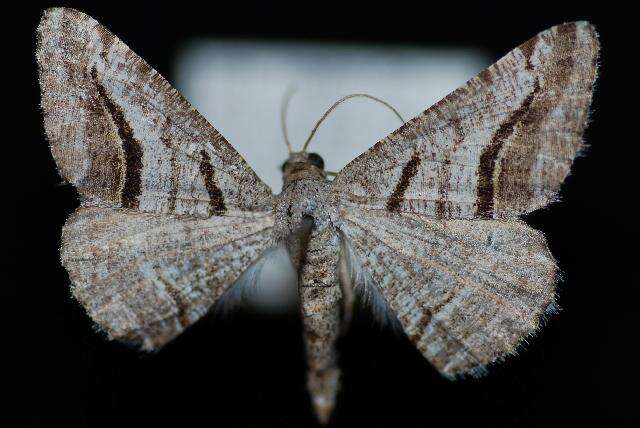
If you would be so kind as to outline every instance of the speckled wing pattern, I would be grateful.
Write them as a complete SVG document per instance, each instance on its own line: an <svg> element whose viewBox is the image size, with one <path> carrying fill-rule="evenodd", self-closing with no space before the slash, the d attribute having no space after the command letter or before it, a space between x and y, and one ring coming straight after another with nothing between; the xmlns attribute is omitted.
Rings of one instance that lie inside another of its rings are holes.
<svg viewBox="0 0 640 428"><path fill-rule="evenodd" d="M377 287L417 348L444 374L451 376L482 372L485 366L511 352L529 335L536 331L540 318L553 306L557 268L543 236L520 221L517 217L552 203L582 146L582 135L586 126L596 73L599 47L596 30L585 21L559 25L538 34L348 164L333 181L340 204L340 228L369 287Z"/></svg>
<svg viewBox="0 0 640 428"><path fill-rule="evenodd" d="M271 243L273 197L270 191L226 140L161 76L110 32L90 17L72 9L54 8L46 11L38 28L37 56L46 134L61 175L78 189L82 205L67 222L63 232L62 259L73 284L73 292L99 326L112 337L138 343L148 350L160 347L205 313L213 303Z"/></svg>

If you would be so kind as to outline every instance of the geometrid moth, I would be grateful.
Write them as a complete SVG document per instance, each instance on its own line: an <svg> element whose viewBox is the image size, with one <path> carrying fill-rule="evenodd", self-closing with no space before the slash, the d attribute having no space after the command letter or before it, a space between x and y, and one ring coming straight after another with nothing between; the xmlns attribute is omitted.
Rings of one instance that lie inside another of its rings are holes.
<svg viewBox="0 0 640 428"><path fill-rule="evenodd" d="M536 332L541 318L553 307L557 267L543 236L518 218L553 202L582 144L596 73L599 44L594 28L586 22L565 23L538 34L353 160L331 180L318 154L292 151L284 166L283 193L274 195L236 151L169 83L116 37L90 17L70 8L47 9L39 26L37 55L46 133L61 175L78 189L82 204L63 226L61 257L72 282L73 294L108 337L138 344L144 350L159 349L208 312L224 294L235 293L249 281L237 281L259 268L272 251L285 248L297 272L308 367L308 388L319 420L326 423L334 406L340 378L334 347L357 289L385 308L421 352L444 376L480 375L486 365L512 353L526 337Z"/></svg>

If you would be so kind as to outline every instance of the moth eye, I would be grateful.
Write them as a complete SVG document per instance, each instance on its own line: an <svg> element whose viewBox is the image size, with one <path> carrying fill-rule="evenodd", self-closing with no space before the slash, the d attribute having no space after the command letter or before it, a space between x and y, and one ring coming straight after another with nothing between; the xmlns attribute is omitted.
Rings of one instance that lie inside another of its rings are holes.
<svg viewBox="0 0 640 428"><path fill-rule="evenodd" d="M308 156L308 161L313 165L321 169L324 169L324 161L321 156L315 153L309 153Z"/></svg>
<svg viewBox="0 0 640 428"><path fill-rule="evenodd" d="M284 172L286 167L288 163L288 161L284 161L286 162L283 162L280 168L282 172Z"/></svg>

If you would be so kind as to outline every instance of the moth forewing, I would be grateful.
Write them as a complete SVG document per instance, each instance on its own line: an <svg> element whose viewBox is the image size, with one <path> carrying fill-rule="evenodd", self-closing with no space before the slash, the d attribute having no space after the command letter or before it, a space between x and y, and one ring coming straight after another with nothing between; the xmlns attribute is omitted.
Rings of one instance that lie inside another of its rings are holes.
<svg viewBox="0 0 640 428"><path fill-rule="evenodd" d="M580 148L595 80L599 45L594 27L584 21L554 27L541 33L514 50L433 106L411 120L350 163L338 175L333 183L345 202L373 209L413 212L443 219L456 218L513 218L544 206L554 199Z"/></svg>
<svg viewBox="0 0 640 428"><path fill-rule="evenodd" d="M270 212L273 202L271 192L229 143L160 75L115 36L90 17L72 9L55 8L46 10L38 28L37 56L45 130L61 175L67 181L77 187L83 201L97 205L147 212L205 217L234 212Z"/></svg>

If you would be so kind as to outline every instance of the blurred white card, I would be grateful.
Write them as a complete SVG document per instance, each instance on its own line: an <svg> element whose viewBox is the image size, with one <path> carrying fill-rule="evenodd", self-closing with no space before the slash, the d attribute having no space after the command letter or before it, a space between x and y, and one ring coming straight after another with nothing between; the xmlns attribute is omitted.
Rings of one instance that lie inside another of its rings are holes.
<svg viewBox="0 0 640 428"><path fill-rule="evenodd" d="M454 48L444 49L392 46L304 43L276 43L202 39L190 42L180 49L173 72L173 83L202 114L217 128L248 162L261 178L277 193L281 190L282 180L280 166L288 157L280 126L280 106L287 90L293 87L296 91L289 108L288 122L289 134L294 150L299 150L316 122L331 104L343 96L352 93L368 93L393 104L408 121L475 75L490 63L490 58L482 50ZM401 123L389 110L371 100L356 98L342 105L323 123L309 148L323 157L328 171L339 171L344 165L398 127Z"/></svg>

